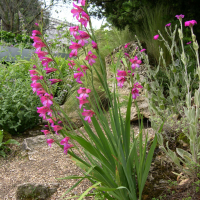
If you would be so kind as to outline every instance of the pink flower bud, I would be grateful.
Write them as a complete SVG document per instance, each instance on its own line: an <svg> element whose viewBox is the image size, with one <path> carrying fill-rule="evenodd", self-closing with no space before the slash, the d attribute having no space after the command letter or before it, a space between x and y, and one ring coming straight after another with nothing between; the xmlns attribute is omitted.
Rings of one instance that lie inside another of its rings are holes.
<svg viewBox="0 0 200 200"><path fill-rule="evenodd" d="M154 40L157 40L159 37L159 35L155 35L154 38Z"/></svg>

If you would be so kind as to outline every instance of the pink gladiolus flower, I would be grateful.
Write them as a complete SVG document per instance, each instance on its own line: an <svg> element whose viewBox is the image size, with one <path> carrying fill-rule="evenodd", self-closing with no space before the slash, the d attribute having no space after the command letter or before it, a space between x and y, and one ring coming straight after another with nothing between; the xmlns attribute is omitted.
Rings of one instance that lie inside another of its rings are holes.
<svg viewBox="0 0 200 200"><path fill-rule="evenodd" d="M137 56L135 56L134 59L130 59L130 62L133 64L141 64L142 62L140 59L139 61Z"/></svg>
<svg viewBox="0 0 200 200"><path fill-rule="evenodd" d="M127 48L130 44L131 43L127 43L124 47L125 48Z"/></svg>
<svg viewBox="0 0 200 200"><path fill-rule="evenodd" d="M40 97L44 95L46 92L43 88L39 88L37 91L37 95Z"/></svg>
<svg viewBox="0 0 200 200"><path fill-rule="evenodd" d="M78 21L78 19L80 14L81 13L85 11L80 7L76 5L73 3L73 6L78 9L72 9L71 12L73 15L73 17L76 17Z"/></svg>
<svg viewBox="0 0 200 200"><path fill-rule="evenodd" d="M30 75L34 75L39 73L35 70L30 70L29 69Z"/></svg>
<svg viewBox="0 0 200 200"><path fill-rule="evenodd" d="M41 35L42 35L40 31L36 30L33 30L32 32L32 36Z"/></svg>
<svg viewBox="0 0 200 200"><path fill-rule="evenodd" d="M81 87L77 90L78 94L89 93L91 92L91 90L86 88Z"/></svg>
<svg viewBox="0 0 200 200"><path fill-rule="evenodd" d="M74 61L72 60L67 60L70 62L68 64L70 69L73 69L73 65L74 67L76 65Z"/></svg>
<svg viewBox="0 0 200 200"><path fill-rule="evenodd" d="M79 107L81 110L82 105L86 104L84 103L88 103L90 102L86 99L81 97L75 97L79 99L79 105L80 103Z"/></svg>
<svg viewBox="0 0 200 200"><path fill-rule="evenodd" d="M53 100L53 95L51 94L45 93L44 96L43 95L40 99L42 104L47 107L50 107L53 103L52 98Z"/></svg>
<svg viewBox="0 0 200 200"><path fill-rule="evenodd" d="M69 46L69 49L74 49L79 50L77 49L81 48L83 47L79 44L72 41L71 40L72 45Z"/></svg>
<svg viewBox="0 0 200 200"><path fill-rule="evenodd" d="M82 81L80 81L80 78L84 76L83 72L78 72L80 73L74 73L74 78L78 80L75 81L79 83L82 84Z"/></svg>
<svg viewBox="0 0 200 200"><path fill-rule="evenodd" d="M42 80L43 78L43 76L33 75L31 75L31 81L32 79L33 83L36 83L37 80Z"/></svg>
<svg viewBox="0 0 200 200"><path fill-rule="evenodd" d="M37 50L41 49L42 47L46 47L46 45L42 42L41 38L40 38L36 36L31 36L30 39L31 37L34 41L33 45L36 49Z"/></svg>
<svg viewBox="0 0 200 200"><path fill-rule="evenodd" d="M31 83L31 85L33 92L34 93L40 89L43 89L41 83Z"/></svg>
<svg viewBox="0 0 200 200"><path fill-rule="evenodd" d="M138 68L141 66L138 64L132 64L131 67L133 70L137 67Z"/></svg>
<svg viewBox="0 0 200 200"><path fill-rule="evenodd" d="M85 6L85 0L79 0L78 3L79 3L83 6Z"/></svg>
<svg viewBox="0 0 200 200"><path fill-rule="evenodd" d="M52 145L52 143L55 141L52 139L48 139L46 140L50 148Z"/></svg>
<svg viewBox="0 0 200 200"><path fill-rule="evenodd" d="M53 128L54 125L54 121L55 122L58 120L55 118L51 119L47 119L47 121L49 121L49 122Z"/></svg>
<svg viewBox="0 0 200 200"><path fill-rule="evenodd" d="M33 69L36 69L37 68L36 65L33 65Z"/></svg>
<svg viewBox="0 0 200 200"><path fill-rule="evenodd" d="M79 40L78 43L79 44L83 46L86 45L84 44L89 42L86 40L90 38L89 34L83 31L79 30L78 32L81 34L79 36L75 36L75 39Z"/></svg>
<svg viewBox="0 0 200 200"><path fill-rule="evenodd" d="M190 20L192 21L187 21L185 22L185 26L186 26L192 27L196 24L198 23L194 20Z"/></svg>
<svg viewBox="0 0 200 200"><path fill-rule="evenodd" d="M57 83L57 82L61 82L63 80L59 79L49 79L50 82L51 80L51 85Z"/></svg>
<svg viewBox="0 0 200 200"><path fill-rule="evenodd" d="M56 71L58 70L54 68L44 68L45 71L46 69L46 74Z"/></svg>
<svg viewBox="0 0 200 200"><path fill-rule="evenodd" d="M132 92L132 98L135 99L136 99L137 96L139 96L139 90L137 88L133 88L131 94Z"/></svg>
<svg viewBox="0 0 200 200"><path fill-rule="evenodd" d="M126 57L130 58L130 57L128 53L124 53L124 54Z"/></svg>
<svg viewBox="0 0 200 200"><path fill-rule="evenodd" d="M79 66L83 69L82 70L79 68L77 68L77 71L83 71L85 73L87 69L89 69L87 66L83 65Z"/></svg>
<svg viewBox="0 0 200 200"><path fill-rule="evenodd" d="M39 26L39 24L37 23L34 24L37 26Z"/></svg>
<svg viewBox="0 0 200 200"><path fill-rule="evenodd" d="M37 41L33 43L33 45L36 49L37 50L41 49L42 48L47 46L42 42L39 42Z"/></svg>
<svg viewBox="0 0 200 200"><path fill-rule="evenodd" d="M80 94L79 98L80 97L84 99L86 99L89 95L88 94L92 91L89 89L80 87L77 91L79 95Z"/></svg>
<svg viewBox="0 0 200 200"><path fill-rule="evenodd" d="M42 65L48 67L48 63L53 61L54 60L48 57L42 57L41 61L42 59Z"/></svg>
<svg viewBox="0 0 200 200"><path fill-rule="evenodd" d="M159 35L155 35L154 38L154 40L157 40L159 37Z"/></svg>
<svg viewBox="0 0 200 200"><path fill-rule="evenodd" d="M41 49L40 49L34 53L38 54L38 56L40 59L40 60L48 54L48 52L41 51Z"/></svg>
<svg viewBox="0 0 200 200"><path fill-rule="evenodd" d="M76 57L78 52L77 53L77 49L73 49L69 55L69 58L74 57Z"/></svg>
<svg viewBox="0 0 200 200"><path fill-rule="evenodd" d="M123 87L124 83L126 80L126 78L122 76L120 77L116 77L118 84L117 84L121 89Z"/></svg>
<svg viewBox="0 0 200 200"><path fill-rule="evenodd" d="M91 117L96 113L91 110L89 110L83 109L84 112L81 114L86 117L85 118L84 120L89 122L88 123L92 122L91 121Z"/></svg>
<svg viewBox="0 0 200 200"><path fill-rule="evenodd" d="M54 125L52 126L56 134L59 135L58 132L58 131L63 129L64 128L58 125Z"/></svg>
<svg viewBox="0 0 200 200"><path fill-rule="evenodd" d="M93 40L92 43L92 48L94 49L98 49L97 42L96 44Z"/></svg>
<svg viewBox="0 0 200 200"><path fill-rule="evenodd" d="M41 133L42 131L45 135L45 136L51 132L48 130L41 130Z"/></svg>
<svg viewBox="0 0 200 200"><path fill-rule="evenodd" d="M96 54L95 56L91 51L89 51L87 56L86 56L85 60L89 60L88 61L91 66L97 61L93 60L97 58Z"/></svg>
<svg viewBox="0 0 200 200"><path fill-rule="evenodd" d="M81 20L78 20L80 23L86 27L87 27L87 23L88 23L90 19L88 15L84 12L82 12L82 18L79 19Z"/></svg>
<svg viewBox="0 0 200 200"><path fill-rule="evenodd" d="M37 107L38 111L37 109L37 113L41 113L40 114L39 116L43 118L45 121L46 119L46 114L50 116L51 118L52 116L52 110L48 107L44 106L42 107Z"/></svg>
<svg viewBox="0 0 200 200"><path fill-rule="evenodd" d="M171 25L171 23L169 23L164 26L166 27L170 27Z"/></svg>
<svg viewBox="0 0 200 200"><path fill-rule="evenodd" d="M190 42L186 43L187 45L191 44L191 40Z"/></svg>
<svg viewBox="0 0 200 200"><path fill-rule="evenodd" d="M73 147L73 145L68 143L68 142L70 138L68 137L66 137L62 140L61 140L60 144L63 145L64 145L64 153L67 154L69 148Z"/></svg>
<svg viewBox="0 0 200 200"><path fill-rule="evenodd" d="M139 65L143 62L140 60L139 61L137 56L135 56L134 59L130 59L131 64L132 62L131 68L134 69L137 67L138 68L141 66Z"/></svg>
<svg viewBox="0 0 200 200"><path fill-rule="evenodd" d="M127 75L126 71L121 70L117 70L118 72L117 71L117 76L127 76Z"/></svg>
<svg viewBox="0 0 200 200"><path fill-rule="evenodd" d="M80 36L75 36L75 39L79 40L78 43L79 44L82 46L83 46L87 43L89 42L85 39L84 38L80 38Z"/></svg>
<svg viewBox="0 0 200 200"><path fill-rule="evenodd" d="M141 86L137 81L134 85L134 88L143 88L143 86Z"/></svg>
<svg viewBox="0 0 200 200"><path fill-rule="evenodd" d="M123 65L124 64L122 60L120 61Z"/></svg>
<svg viewBox="0 0 200 200"><path fill-rule="evenodd" d="M179 19L182 18L180 19L184 18L184 15L181 14L179 15L174 16L178 19Z"/></svg>
<svg viewBox="0 0 200 200"><path fill-rule="evenodd" d="M79 30L80 31L78 31L80 35L79 34L80 38L89 39L90 37L90 36L87 32Z"/></svg>
<svg viewBox="0 0 200 200"><path fill-rule="evenodd" d="M69 30L71 35L76 36L79 29L79 27L77 26L73 26L75 27L70 27Z"/></svg>
<svg viewBox="0 0 200 200"><path fill-rule="evenodd" d="M146 49L142 49L142 50L139 51L142 52L146 51Z"/></svg>

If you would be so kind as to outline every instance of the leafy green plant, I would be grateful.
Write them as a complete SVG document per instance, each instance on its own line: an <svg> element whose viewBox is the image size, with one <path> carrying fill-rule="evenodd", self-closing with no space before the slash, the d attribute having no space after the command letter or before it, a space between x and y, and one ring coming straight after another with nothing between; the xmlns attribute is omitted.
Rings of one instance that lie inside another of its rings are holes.
<svg viewBox="0 0 200 200"><path fill-rule="evenodd" d="M18 47L19 45L23 46L23 47L28 49L32 48L32 47L31 43L34 41L29 37L31 36L24 34L23 35L17 34L17 35L11 32L6 32L8 31L1 30L0 33L0 45L13 46Z"/></svg>
<svg viewBox="0 0 200 200"><path fill-rule="evenodd" d="M1 82L0 83L0 105L1 103L0 112L0 126L5 130L12 134L20 133L26 130L33 127L38 124L39 120L39 116L35 109L35 107L40 105L40 103L33 93L30 87L31 82L29 76L29 70L30 62L25 61L21 61L20 64L11 64L7 66L5 65L1 66L0 75Z"/></svg>
<svg viewBox="0 0 200 200"><path fill-rule="evenodd" d="M13 139L10 139L5 142L3 142L3 130L0 130L0 156L1 156L5 157L6 155L5 151L10 149L9 148L7 145L9 144L13 144L20 145L20 143Z"/></svg>

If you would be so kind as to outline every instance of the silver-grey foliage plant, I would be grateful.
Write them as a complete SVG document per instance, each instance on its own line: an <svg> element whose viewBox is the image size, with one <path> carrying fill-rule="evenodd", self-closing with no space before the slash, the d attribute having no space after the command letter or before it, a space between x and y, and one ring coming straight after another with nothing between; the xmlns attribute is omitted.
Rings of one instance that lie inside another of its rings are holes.
<svg viewBox="0 0 200 200"><path fill-rule="evenodd" d="M194 105L191 105L191 94L192 96L191 85L192 81L191 75L188 71L188 67L190 67L192 63L189 56L185 51L183 41L183 28L182 21L183 15L176 16L179 20L180 24L180 28L178 28L178 33L180 41L181 47L179 48L176 42L177 24L175 27L174 31L172 31L171 26L165 28L168 35L171 40L171 44L168 43L162 35L160 31L158 30L159 35L170 53L171 57L171 65L167 66L163 57L163 51L160 47L160 55L159 64L156 69L152 70L152 68L149 63L148 56L145 54L142 55L146 65L147 69L147 77L148 77L145 81L146 97L148 97L150 109L154 113L154 117L159 116L161 122L165 121L169 115L178 114L183 110L184 116L182 117L186 118L188 125L188 133L184 132L185 136L189 139L190 147L189 151L186 151L180 148L176 148L176 152L169 149L168 141L165 148L164 143L163 134L158 134L158 141L161 148L166 154L179 168L185 175L195 179L200 169L200 136L198 132L199 126L199 122L200 114L199 116L200 96L200 81L199 84L199 88L195 90L194 95ZM195 54L196 60L196 68L194 72L196 78L197 76L199 81L200 77L199 55L198 52L199 47L197 42L196 37L193 32L193 26L197 22L194 20L190 20L192 21L185 22L185 26L189 26L191 30L192 40L192 49ZM164 72L165 72L169 82L169 93L168 97L166 97L163 85L159 83L157 79L157 75L159 71L161 61L164 67ZM154 124L154 128L157 128L156 124ZM182 161L183 165L180 165ZM142 48L140 44L139 42L140 47Z"/></svg>

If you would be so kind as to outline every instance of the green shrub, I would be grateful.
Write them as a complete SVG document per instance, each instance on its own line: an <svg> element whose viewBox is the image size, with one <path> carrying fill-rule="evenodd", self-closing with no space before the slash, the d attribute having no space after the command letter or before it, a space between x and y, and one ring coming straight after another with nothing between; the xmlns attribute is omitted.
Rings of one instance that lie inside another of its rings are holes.
<svg viewBox="0 0 200 200"><path fill-rule="evenodd" d="M0 83L0 127L5 130L12 134L20 133L26 130L35 126L39 121L39 117L37 112L36 107L40 106L40 102L36 95L34 95L30 86L31 80L29 76L29 72L30 62L25 62L24 60L24 64L16 65L11 64L8 66L1 66L0 75L1 82Z"/></svg>
<svg viewBox="0 0 200 200"><path fill-rule="evenodd" d="M9 45L12 45L16 47L20 45L21 45L25 48L32 48L31 42L32 44L33 42L33 41L30 37L29 35L24 34L20 35L22 34L17 34L17 35L11 32L3 31L5 30L0 30L0 45L5 45L6 42L8 46Z"/></svg>

